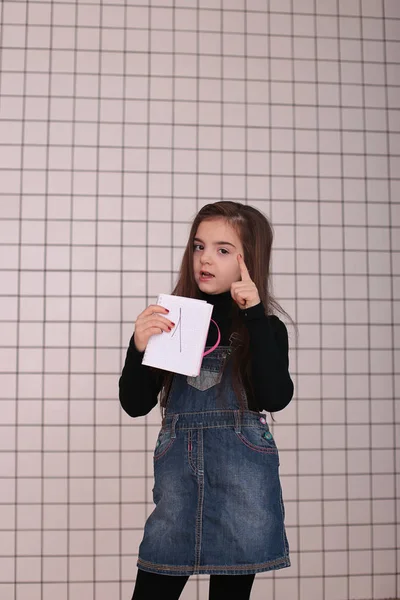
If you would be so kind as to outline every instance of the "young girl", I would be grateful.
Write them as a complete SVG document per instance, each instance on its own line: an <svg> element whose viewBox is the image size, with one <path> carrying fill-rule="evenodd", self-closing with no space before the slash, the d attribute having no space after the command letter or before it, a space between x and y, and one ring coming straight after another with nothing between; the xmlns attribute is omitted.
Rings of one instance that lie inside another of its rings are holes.
<svg viewBox="0 0 400 600"><path fill-rule="evenodd" d="M147 521L139 551L137 580L132 600L178 599L190 574L210 574L210 600L233 598L240 600L249 599L255 573L291 566L284 524L284 511L279 475L278 451L262 411L276 412L284 408L292 398L293 386L288 370L288 335L284 323L272 313L272 309L283 311L270 295L269 276L272 230L265 216L253 207L226 200L204 206L194 219L183 258L178 281L173 294L206 300L214 305L212 318L218 325L221 335L220 346L204 358L199 377L188 377L147 367L140 364L150 336L172 331L174 324L168 318L168 310L152 304L138 316L119 384L121 406L132 417L145 415L156 405L159 392L163 419L154 454L155 485L153 491L155 507ZM211 323L206 347L214 346L217 338L217 328Z"/></svg>

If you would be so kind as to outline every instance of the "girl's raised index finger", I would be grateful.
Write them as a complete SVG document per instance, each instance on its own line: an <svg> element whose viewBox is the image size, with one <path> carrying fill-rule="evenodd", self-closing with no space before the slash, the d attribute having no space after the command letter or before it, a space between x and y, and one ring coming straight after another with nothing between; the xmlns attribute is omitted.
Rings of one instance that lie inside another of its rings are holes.
<svg viewBox="0 0 400 600"><path fill-rule="evenodd" d="M241 277L242 281L247 280L251 280L248 270L242 255L238 254L237 256L240 269Z"/></svg>

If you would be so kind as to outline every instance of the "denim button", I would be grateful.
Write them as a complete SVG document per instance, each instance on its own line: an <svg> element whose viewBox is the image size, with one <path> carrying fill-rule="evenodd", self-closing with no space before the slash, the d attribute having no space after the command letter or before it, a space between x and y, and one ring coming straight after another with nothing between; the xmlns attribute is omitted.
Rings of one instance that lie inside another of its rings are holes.
<svg viewBox="0 0 400 600"><path fill-rule="evenodd" d="M269 432L264 432L263 437L268 440L270 440L272 438L272 434L268 431Z"/></svg>
<svg viewBox="0 0 400 600"><path fill-rule="evenodd" d="M266 424L266 420L265 417L261 417L260 420L260 421L262 424Z"/></svg>

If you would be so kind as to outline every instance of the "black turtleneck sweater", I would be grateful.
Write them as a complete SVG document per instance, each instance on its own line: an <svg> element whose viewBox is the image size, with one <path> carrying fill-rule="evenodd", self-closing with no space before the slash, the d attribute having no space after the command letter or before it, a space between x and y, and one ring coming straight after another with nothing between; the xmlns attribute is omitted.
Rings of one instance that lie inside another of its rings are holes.
<svg viewBox="0 0 400 600"><path fill-rule="evenodd" d="M254 392L247 391L249 409L256 411L265 410L271 412L282 410L290 401L293 395L293 384L289 373L288 344L288 336L285 324L275 315L265 316L264 305L260 303L253 307L239 312L249 331L252 381ZM162 374L141 364L144 355L136 349L132 335L119 383L119 398L123 409L132 417L146 415L157 403L157 398L161 388ZM214 305L212 317L218 324L221 334L221 345L229 346L232 325L231 314L233 300L229 291L218 295L210 295L202 294L202 299ZM208 330L207 346L213 345L216 340L216 331L213 325Z"/></svg>

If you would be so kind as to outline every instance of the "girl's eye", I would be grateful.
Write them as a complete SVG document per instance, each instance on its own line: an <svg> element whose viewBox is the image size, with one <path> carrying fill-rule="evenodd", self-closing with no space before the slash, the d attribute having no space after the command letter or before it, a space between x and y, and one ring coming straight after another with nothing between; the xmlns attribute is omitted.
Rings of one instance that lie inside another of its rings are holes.
<svg viewBox="0 0 400 600"><path fill-rule="evenodd" d="M193 248L194 251L200 250L202 249L202 245L200 244L195 244Z"/></svg>
<svg viewBox="0 0 400 600"><path fill-rule="evenodd" d="M229 254L229 251L228 250L224 248L220 248L220 252L225 255L225 254Z"/></svg>

